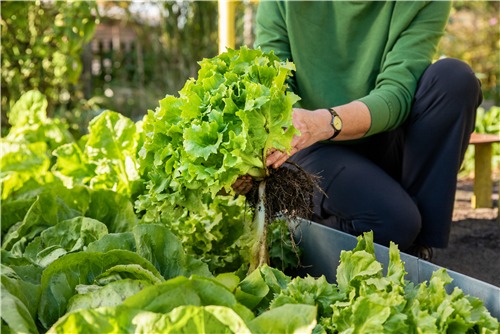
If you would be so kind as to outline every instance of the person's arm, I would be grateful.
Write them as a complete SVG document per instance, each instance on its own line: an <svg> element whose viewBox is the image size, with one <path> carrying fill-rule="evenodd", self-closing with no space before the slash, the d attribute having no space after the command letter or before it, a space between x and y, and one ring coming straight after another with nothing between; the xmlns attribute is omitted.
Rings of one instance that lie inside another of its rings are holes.
<svg viewBox="0 0 500 334"><path fill-rule="evenodd" d="M420 2L396 2L393 16L402 16L407 12L416 12L409 25L405 27L406 21L396 20L388 36L388 45L392 46L385 58L375 82L375 87L369 94L359 100L367 105L372 116L372 124L365 136L369 136L377 133L394 130L404 122L409 114L419 79L427 67L431 64L440 40L444 33L451 8L451 2L440 1ZM393 32L402 32L397 34Z"/></svg>
<svg viewBox="0 0 500 334"><path fill-rule="evenodd" d="M393 41L394 45L387 55L376 81L376 85L369 95L340 107L334 107L344 123L342 131L334 140L344 140L355 139L394 129L403 123L410 111L418 81L425 69L430 65L447 22L451 6L450 2L436 2L424 3L414 2L410 4L403 3L396 4L403 12L409 6L421 6L417 14L406 29L401 29L402 33L397 36L389 36L389 42ZM316 142L329 138L324 131L330 126L330 137L333 132L329 123L312 125L314 123L327 120L326 110L321 109L312 111L297 109L294 112L294 126L301 131L302 137L294 137L292 144L292 150L290 155L278 151L270 154L266 162L268 166L277 168L292 155Z"/></svg>
<svg viewBox="0 0 500 334"><path fill-rule="evenodd" d="M286 152L274 151L266 158L266 165L274 168L278 168L292 155L300 150L309 146L319 141L323 141L327 140L333 135L334 131L331 125L332 115L328 109L309 110L294 108L293 116L293 124L301 133L300 137L294 136L291 144L292 149L289 155ZM363 137L370 128L371 122L371 116L368 107L363 103L359 101L353 101L351 103L333 108L341 118L343 123L342 129L339 135L332 140L336 141L351 140Z"/></svg>

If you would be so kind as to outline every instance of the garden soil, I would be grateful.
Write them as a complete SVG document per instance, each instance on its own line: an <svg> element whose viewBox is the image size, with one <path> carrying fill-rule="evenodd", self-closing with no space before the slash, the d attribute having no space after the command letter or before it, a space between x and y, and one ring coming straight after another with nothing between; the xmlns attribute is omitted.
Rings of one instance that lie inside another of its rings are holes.
<svg viewBox="0 0 500 334"><path fill-rule="evenodd" d="M473 179L463 179L458 181L454 212L449 244L446 249L434 249L434 254L432 262L438 265L500 287L500 221L498 217L499 189L498 175L494 184L493 199L493 208L471 209L470 201L473 191Z"/></svg>

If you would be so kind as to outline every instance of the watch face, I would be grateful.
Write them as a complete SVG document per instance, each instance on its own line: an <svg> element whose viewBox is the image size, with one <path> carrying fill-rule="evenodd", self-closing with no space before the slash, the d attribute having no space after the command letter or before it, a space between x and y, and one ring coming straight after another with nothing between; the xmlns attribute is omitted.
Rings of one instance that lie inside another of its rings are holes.
<svg viewBox="0 0 500 334"><path fill-rule="evenodd" d="M340 118L339 117L335 117L333 123L334 126L336 130L341 130L342 126L342 122Z"/></svg>

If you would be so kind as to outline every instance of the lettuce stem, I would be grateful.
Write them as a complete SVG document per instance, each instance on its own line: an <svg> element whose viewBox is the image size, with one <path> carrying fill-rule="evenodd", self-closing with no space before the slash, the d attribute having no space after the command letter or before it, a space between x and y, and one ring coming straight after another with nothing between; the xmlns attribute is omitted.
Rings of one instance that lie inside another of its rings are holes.
<svg viewBox="0 0 500 334"><path fill-rule="evenodd" d="M265 207L265 188L266 182L262 180L259 185L258 196L259 200L255 210L254 218L251 227L253 237L252 244L250 251L250 263L249 272L251 272L261 265L266 264L269 262L268 248L266 239L267 235L267 223Z"/></svg>

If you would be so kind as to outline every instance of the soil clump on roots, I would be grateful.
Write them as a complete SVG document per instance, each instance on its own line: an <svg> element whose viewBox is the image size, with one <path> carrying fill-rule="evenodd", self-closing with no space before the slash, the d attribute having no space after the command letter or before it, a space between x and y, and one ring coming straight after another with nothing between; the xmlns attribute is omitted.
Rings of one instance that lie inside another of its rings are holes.
<svg viewBox="0 0 500 334"><path fill-rule="evenodd" d="M254 182L252 188L246 196L249 206L258 210L260 209L259 202L259 187L261 182L265 182L265 192L263 205L265 210L265 219L266 223L263 233L267 233L267 225L277 219L282 219L286 221L290 232L290 241L294 250L297 255L298 265L301 266L293 235L296 229L299 228L302 219L310 220L312 216L314 207L314 186L321 190L318 185L319 177L308 173L297 164L288 160L279 169L269 169L269 175L263 180ZM263 255L259 256L262 260Z"/></svg>

